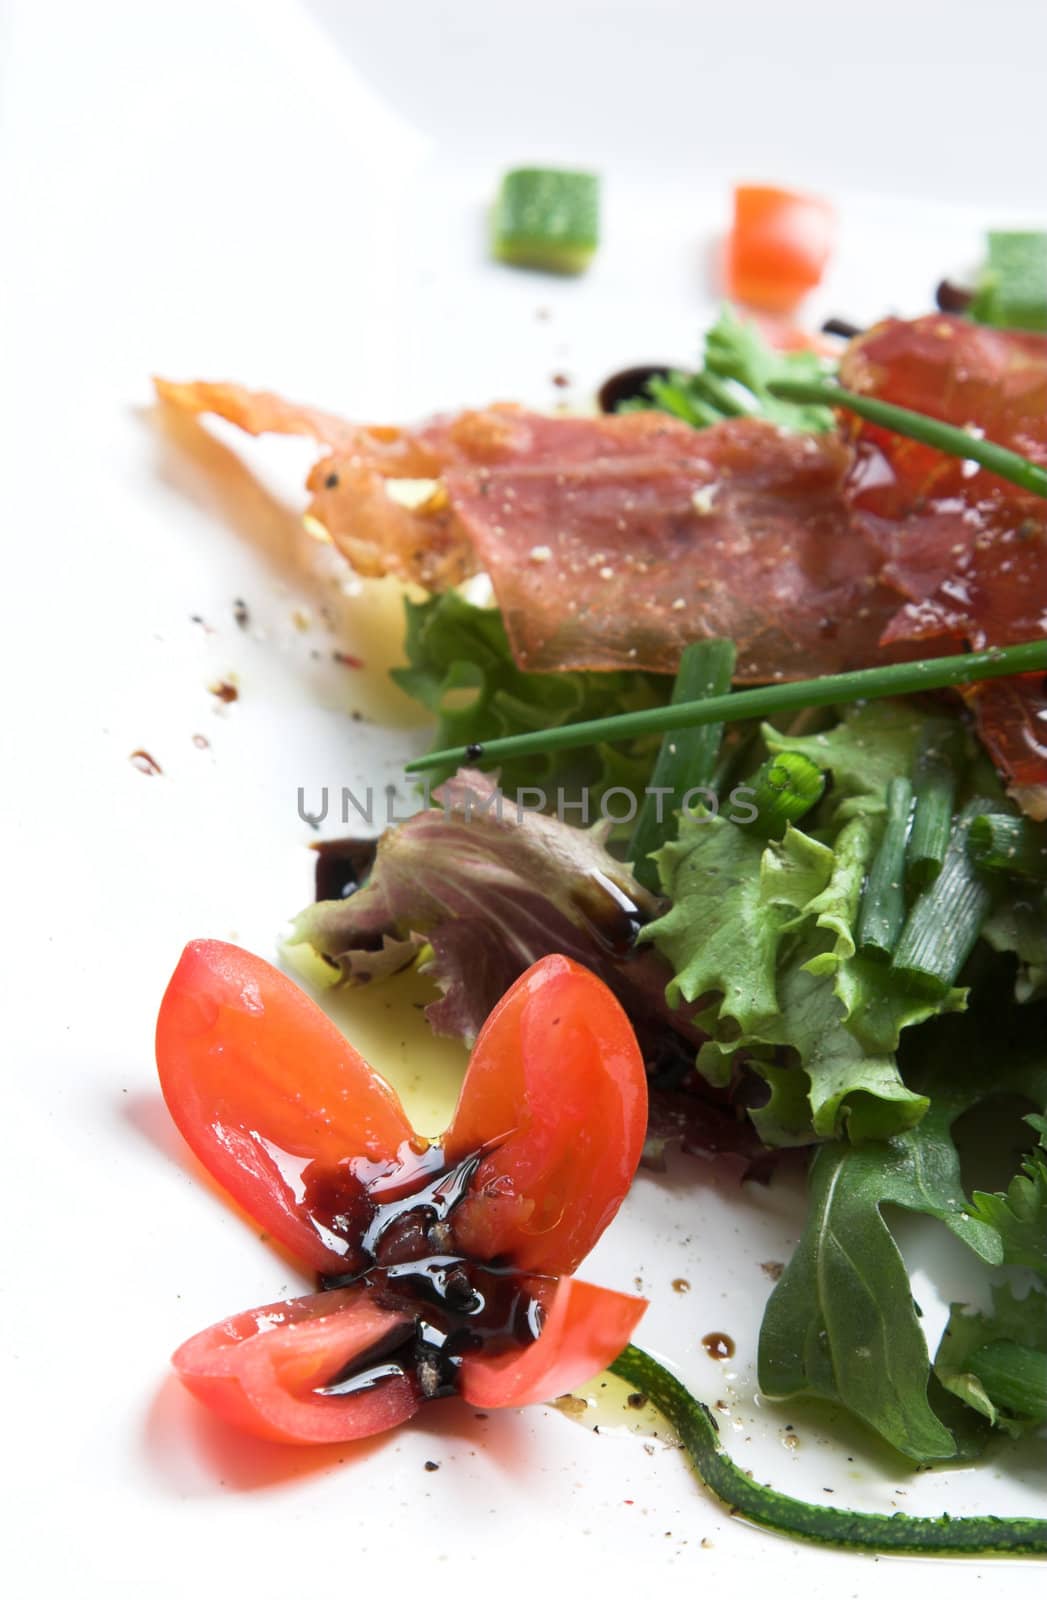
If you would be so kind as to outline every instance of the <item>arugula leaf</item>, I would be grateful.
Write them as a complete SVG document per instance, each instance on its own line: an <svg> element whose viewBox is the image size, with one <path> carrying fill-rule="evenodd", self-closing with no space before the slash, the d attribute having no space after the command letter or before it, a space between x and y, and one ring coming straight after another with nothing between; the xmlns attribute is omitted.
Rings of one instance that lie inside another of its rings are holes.
<svg viewBox="0 0 1047 1600"><path fill-rule="evenodd" d="M768 1302L760 1334L758 1372L761 1388L775 1399L808 1394L840 1402L903 1453L918 1461L949 1459L955 1452L954 1439L929 1405L927 1387L930 1369L925 1342L914 1310L906 1267L879 1209L887 1199L949 1219L963 1206L958 1165L935 1120L925 1117L923 1126L897 1138L886 1153L879 1146L828 1145L817 1154L810 1175L810 1209L801 1243Z"/></svg>
<svg viewBox="0 0 1047 1600"><path fill-rule="evenodd" d="M825 432L836 426L832 410L828 407L781 400L770 393L768 384L782 378L820 380L835 369L812 350L779 351L767 344L753 325L740 319L726 306L705 337L702 368L694 373L674 369L667 378L655 377L646 384L648 398L633 398L620 405L619 410L660 409L699 429L735 416L757 416L777 425L798 431Z"/></svg>
<svg viewBox="0 0 1047 1600"><path fill-rule="evenodd" d="M405 599L407 666L391 671L394 682L438 717L433 748L446 748L667 703L672 687L671 677L632 671L531 673L520 670L513 660L499 610L473 605L453 589L420 603ZM531 786L543 787L553 806L561 789L568 804L588 790L590 819L595 821L603 791L616 785L632 789L640 798L660 743L657 734L618 745L533 756L503 763L501 785L508 792ZM452 775L452 767L433 774L437 783Z"/></svg>
<svg viewBox="0 0 1047 1600"><path fill-rule="evenodd" d="M1025 1119L1041 1132L1040 1148L1023 1158L1019 1172L1012 1180L1006 1192L990 1193L974 1191L969 1209L970 1215L995 1229L1003 1242L1003 1260L1005 1264L1031 1267L1047 1278L1047 1163L1043 1155L1047 1125L1043 1118L1032 1116Z"/></svg>
<svg viewBox="0 0 1047 1600"><path fill-rule="evenodd" d="M930 1402L930 1360L912 1301L908 1273L881 1210L888 1203L937 1218L989 1265L1000 1266L1007 1252L998 1228L968 1209L951 1129L960 1114L993 1093L1011 1090L1047 1100L1047 1008L1002 1022L994 989L973 1014L936 1020L913 1037L908 1047L910 1081L930 1099L930 1107L920 1124L882 1144L824 1145L811 1165L811 1207L800 1244L768 1303L760 1335L759 1378L764 1391L778 1398L807 1394L841 1402L903 1453L918 1461L948 1459L961 1449ZM953 1384L951 1393L969 1401L968 1391ZM994 1074L985 1073L985 1058L994 1061Z"/></svg>
<svg viewBox="0 0 1047 1600"><path fill-rule="evenodd" d="M992 1424L1015 1436L1047 1419L1047 1291L1034 1287L1020 1300L1010 1285L996 1285L992 1291L992 1309L990 1313L970 1312L964 1305L954 1304L935 1359L935 1372L942 1385Z"/></svg>

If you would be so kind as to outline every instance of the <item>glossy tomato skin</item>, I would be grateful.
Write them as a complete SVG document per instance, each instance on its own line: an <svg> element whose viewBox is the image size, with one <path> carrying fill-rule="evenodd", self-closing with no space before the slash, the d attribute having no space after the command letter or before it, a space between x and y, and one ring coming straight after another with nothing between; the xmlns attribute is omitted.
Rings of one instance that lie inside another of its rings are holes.
<svg viewBox="0 0 1047 1600"><path fill-rule="evenodd" d="M347 1441L383 1432L414 1414L421 1402L410 1378L386 1378L372 1388L344 1396L317 1394L353 1360L377 1344L409 1333L413 1319L376 1307L366 1290L351 1288L279 1302L226 1319L185 1342L171 1359L185 1387L225 1421L271 1441L302 1444Z"/></svg>
<svg viewBox="0 0 1047 1600"><path fill-rule="evenodd" d="M198 1158L229 1194L277 1239L315 1270L336 1272L345 1266L346 1246L327 1221L360 1194L363 1178L411 1164L421 1146L395 1094L361 1057L315 1003L297 985L258 956L217 940L188 944L164 995L157 1024L156 1051L162 1092L175 1123Z"/></svg>
<svg viewBox="0 0 1047 1600"><path fill-rule="evenodd" d="M552 1400L598 1375L622 1352L647 1306L647 1300L598 1287L572 1277L558 1281L547 1305L541 1336L532 1344L494 1356L466 1356L462 1363L461 1394L468 1403L485 1408L518 1406Z"/></svg>
<svg viewBox="0 0 1047 1600"><path fill-rule="evenodd" d="M615 1215L635 1175L647 1127L647 1084L642 1058L631 1024L616 999L597 977L566 957L552 954L536 964L511 987L489 1016L476 1041L455 1114L443 1144L449 1165L474 1151L496 1144L478 1168L469 1193L453 1217L456 1248L476 1260L504 1259L521 1270L558 1275L574 1271Z"/></svg>
<svg viewBox="0 0 1047 1600"><path fill-rule="evenodd" d="M443 1255L449 1240L434 1237L434 1196L448 1183L455 1196L445 1217L462 1264L493 1261L518 1270L541 1311L540 1333L531 1343L506 1348L506 1331L481 1319L463 1329L481 1342L460 1359L460 1390L472 1403L504 1407L552 1397L598 1373L624 1347L647 1302L561 1277L585 1255L616 1211L636 1171L646 1127L646 1075L631 1026L611 992L587 970L558 955L536 964L507 992L481 1031L443 1150L416 1139L398 1101L308 997L266 962L232 946L205 941L188 946L164 997L157 1029L157 1053L164 1096L186 1140L216 1178L274 1235L320 1272L354 1276L346 1286L249 1311L205 1330L176 1351L174 1365L186 1387L225 1420L274 1441L316 1443L367 1437L407 1419L430 1391L417 1368L416 1308L389 1264ZM399 1367L348 1393L322 1393L346 1374L373 1366L383 1350ZM385 1204L397 1230L395 1244L378 1231Z"/></svg>
<svg viewBox="0 0 1047 1600"><path fill-rule="evenodd" d="M725 277L730 298L756 309L780 314L794 311L806 294L820 282L832 252L835 235L835 217L831 205L816 197L772 186L742 185L735 187L733 225L725 246Z"/></svg>

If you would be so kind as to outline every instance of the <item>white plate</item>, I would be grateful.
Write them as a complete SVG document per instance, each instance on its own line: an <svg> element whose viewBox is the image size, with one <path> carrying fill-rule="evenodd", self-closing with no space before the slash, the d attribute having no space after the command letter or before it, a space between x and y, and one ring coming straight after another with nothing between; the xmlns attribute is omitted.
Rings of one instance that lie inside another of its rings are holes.
<svg viewBox="0 0 1047 1600"><path fill-rule="evenodd" d="M175 1136L156 1091L150 1036L160 991L186 937L215 934L272 955L284 918L310 896L309 832L297 816L296 789L396 781L404 754L425 741L414 708L379 683L400 639L395 603L358 588L299 528L307 446L155 425L147 374L233 376L365 418L398 419L502 395L542 405L564 397L552 374L569 373L577 395L628 361L689 355L713 309L707 268L731 177L747 172L814 184L839 199L845 225L837 267L817 306L856 316L920 309L941 270L974 258L984 223L1018 217L1039 176L1038 99L1022 89L1047 44L1042 8L953 6L948 21L894 4L845 24L837 7L610 5L315 6L320 23L289 4L20 4L4 12L6 221L5 512L7 1075L5 1337L12 1391L5 1407L8 1551L28 1593L283 1593L291 1582L496 1582L519 1569L558 1587L610 1575L681 1573L681 1583L790 1582L814 1595L862 1592L885 1573L870 1560L786 1544L733 1523L692 1483L678 1452L625 1427L623 1409L596 1408L600 1435L545 1407L480 1420L449 1405L371 1446L314 1454L246 1443L211 1421L165 1373L173 1345L223 1314L296 1291L302 1281L213 1195ZM586 1269L596 1280L652 1296L643 1336L706 1401L724 1400L727 1441L757 1476L814 1499L917 1512L1032 1509L1042 1486L1025 1452L974 1470L914 1476L868 1440L801 1409L757 1404L754 1339L770 1281L759 1264L788 1256L803 1210L789 1184L739 1189L703 1162L677 1161L666 1180L645 1175ZM585 280L561 283L489 265L482 209L508 160L594 161L605 174L606 242ZM379 990L338 1001L335 1014L371 1057L434 1120L461 1063L453 1047L434 1051L406 999ZM908 1232L932 1338L969 1265L958 1245ZM734 1363L713 1364L697 1341L715 1328L737 1340ZM233 672L242 698L223 708L207 686ZM331 661L336 641L367 658L366 675ZM976 1562L949 1573L960 1591L989 1573ZM145 748L164 770L147 778L128 758ZM900 1563L890 1581L924 1583L923 1569ZM251 609L245 630L231 616L238 595Z"/></svg>

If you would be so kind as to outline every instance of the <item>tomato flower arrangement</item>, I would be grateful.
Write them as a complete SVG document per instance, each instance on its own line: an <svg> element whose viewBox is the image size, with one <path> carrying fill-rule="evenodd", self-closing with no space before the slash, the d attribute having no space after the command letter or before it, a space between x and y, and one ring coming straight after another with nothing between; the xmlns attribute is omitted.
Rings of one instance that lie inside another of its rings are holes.
<svg viewBox="0 0 1047 1600"><path fill-rule="evenodd" d="M409 1418L425 1401L455 1394L484 1409L548 1400L601 1372L625 1347L647 1301L575 1280L571 1275L615 1215L638 1166L646 1124L646 1078L635 1035L617 1000L596 976L563 956L550 955L527 970L494 1008L477 1038L451 1125L439 1142L417 1136L396 1096L312 1000L267 962L227 943L204 941L188 945L164 995L157 1026L157 1059L164 1098L184 1138L209 1172L253 1218L319 1276L320 1291L240 1313L187 1340L172 1359L188 1390L224 1419L269 1439L306 1444L372 1436Z"/></svg>

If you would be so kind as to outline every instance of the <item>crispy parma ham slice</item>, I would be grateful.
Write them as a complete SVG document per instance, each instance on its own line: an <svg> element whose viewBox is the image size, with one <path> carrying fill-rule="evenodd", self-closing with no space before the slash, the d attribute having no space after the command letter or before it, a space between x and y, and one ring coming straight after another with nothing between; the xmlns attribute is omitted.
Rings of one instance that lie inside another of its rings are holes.
<svg viewBox="0 0 1047 1600"><path fill-rule="evenodd" d="M416 428L355 425L322 410L230 383L154 381L160 399L192 414L213 414L255 435L271 432L309 436L328 451L312 469L306 484L312 496L306 515L322 526L356 571L365 576L393 575L435 591L451 587L478 570L477 555L441 480L449 469L470 468L482 473L520 462L552 460L568 464L635 454L664 457L684 447L694 433L684 424L657 413L591 418L549 417L509 404L434 418ZM405 496L389 492L388 484L408 479L412 493Z"/></svg>
<svg viewBox="0 0 1047 1600"><path fill-rule="evenodd" d="M217 414L254 433L273 431L311 435L326 452L309 475L310 513L362 575L392 574L439 591L482 569L490 574L518 664L532 669L628 667L672 672L686 643L726 633L738 644L738 678L754 683L845 670L900 656L1018 642L1047 634L1047 503L959 460L847 417L835 435L790 435L759 419L737 419L700 431L654 411L599 417L547 417L507 404L435 418L415 428L364 426L232 384L157 382L162 398L187 410ZM840 374L847 385L976 430L1047 465L1047 338L982 328L958 318L935 314L908 323L891 318L850 344ZM969 696L987 746L1032 809L1047 804L1047 695L1039 679L982 688Z"/></svg>
<svg viewBox="0 0 1047 1600"><path fill-rule="evenodd" d="M834 436L789 435L759 420L742 419L686 435L673 452L580 462L528 461L487 474L458 467L446 476L447 489L499 600L516 659L528 669L633 667L672 672L686 643L698 638L727 634L737 642L739 679L763 681L842 670L868 661L896 606L896 596L880 582L878 551L852 536L842 490L851 454Z"/></svg>

